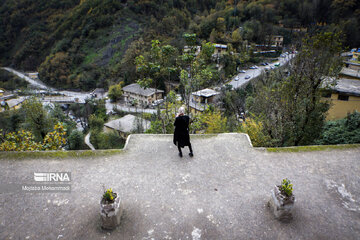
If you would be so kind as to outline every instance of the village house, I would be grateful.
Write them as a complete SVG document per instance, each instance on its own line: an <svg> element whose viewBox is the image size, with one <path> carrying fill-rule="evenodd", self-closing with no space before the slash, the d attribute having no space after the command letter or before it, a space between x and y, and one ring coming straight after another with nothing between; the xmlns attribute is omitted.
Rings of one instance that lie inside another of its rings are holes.
<svg viewBox="0 0 360 240"><path fill-rule="evenodd" d="M341 79L342 78L355 79L360 80L360 71L357 71L349 68L343 67L339 75Z"/></svg>
<svg viewBox="0 0 360 240"><path fill-rule="evenodd" d="M344 53L340 56L343 56L345 60L344 59L345 68L354 70L360 72L360 48L358 49L354 48L349 52Z"/></svg>
<svg viewBox="0 0 360 240"><path fill-rule="evenodd" d="M274 47L283 47L283 36L279 35L274 35L276 36L271 36L271 45Z"/></svg>
<svg viewBox="0 0 360 240"><path fill-rule="evenodd" d="M2 111L7 110L15 110L20 108L22 103L26 100L26 99L27 98L22 96L17 98L6 100L8 101L1 101Z"/></svg>
<svg viewBox="0 0 360 240"><path fill-rule="evenodd" d="M227 45L219 44L215 44L215 47L214 54L218 54L220 55L226 52L227 50Z"/></svg>
<svg viewBox="0 0 360 240"><path fill-rule="evenodd" d="M336 86L331 86L329 91L324 97L330 100L332 103L327 115L327 120L334 120L341 119L346 117L348 113L352 113L356 111L360 112L360 80L348 79L343 78L338 80Z"/></svg>
<svg viewBox="0 0 360 240"><path fill-rule="evenodd" d="M216 91L211 89L206 88L198 91L191 94L190 104L190 109L192 113L202 112L207 109L208 106L216 103L217 97L218 94L219 96L219 92Z"/></svg>
<svg viewBox="0 0 360 240"><path fill-rule="evenodd" d="M164 91L162 90L151 88L145 88L141 87L139 84L135 83L123 87L123 96L126 102L130 104L134 102L135 100L141 106L145 107L151 104L156 100L162 99Z"/></svg>
<svg viewBox="0 0 360 240"><path fill-rule="evenodd" d="M121 118L110 121L104 124L104 131L107 132L116 131L120 134L122 138L126 139L128 135L132 133L133 132L143 132L149 128L150 128L150 121L140 118L141 117L136 118L134 115L128 114Z"/></svg>

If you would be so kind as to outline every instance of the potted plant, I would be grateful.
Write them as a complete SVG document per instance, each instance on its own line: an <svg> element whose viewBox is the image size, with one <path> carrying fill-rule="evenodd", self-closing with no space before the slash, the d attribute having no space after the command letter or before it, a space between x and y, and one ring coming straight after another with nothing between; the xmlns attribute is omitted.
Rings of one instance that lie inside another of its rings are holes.
<svg viewBox="0 0 360 240"><path fill-rule="evenodd" d="M105 190L100 202L101 210L100 208L101 223L101 227L105 229L115 229L120 223L120 221L123 209L122 208L121 200L117 193L113 193L112 188Z"/></svg>
<svg viewBox="0 0 360 240"><path fill-rule="evenodd" d="M270 201L269 199L268 205L273 213L276 219L277 219L281 221L290 221L292 218L292 212L295 200L295 197L293 193L293 184L291 184L290 180L286 179L282 179L282 184L274 187L272 191Z"/></svg>

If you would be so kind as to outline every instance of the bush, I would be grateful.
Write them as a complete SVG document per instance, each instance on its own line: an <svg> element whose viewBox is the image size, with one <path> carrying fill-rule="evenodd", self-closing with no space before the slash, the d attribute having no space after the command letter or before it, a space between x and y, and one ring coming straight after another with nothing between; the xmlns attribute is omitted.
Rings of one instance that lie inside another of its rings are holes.
<svg viewBox="0 0 360 240"><path fill-rule="evenodd" d="M42 142L36 142L32 132L28 131L20 130L17 132L11 132L5 135L3 141L0 145L0 151L28 151L55 150L59 150L63 147L67 140L63 137L66 135L66 130L63 125L63 124L59 122L54 127L54 131L47 133ZM0 128L0 132L2 131Z"/></svg>
<svg viewBox="0 0 360 240"><path fill-rule="evenodd" d="M120 84L112 85L110 86L109 89L108 95L111 101L113 102L117 102L121 97L123 93L122 90L122 86L121 88L122 83L118 83Z"/></svg>
<svg viewBox="0 0 360 240"><path fill-rule="evenodd" d="M89 121L89 125L91 130L97 131L101 131L104 125L104 119L95 115L96 114L92 114L91 116L90 114Z"/></svg>
<svg viewBox="0 0 360 240"><path fill-rule="evenodd" d="M320 145L343 144L349 144L360 143L360 113L355 111L354 113L348 115L346 118L338 120L332 121L328 121L323 128L322 134L319 139L318 139L313 143Z"/></svg>
<svg viewBox="0 0 360 240"><path fill-rule="evenodd" d="M271 140L270 136L265 133L263 124L252 119L248 118L242 125L239 130L241 131L239 132L247 133L249 136L252 142L253 146L258 147L267 147L271 145Z"/></svg>
<svg viewBox="0 0 360 240"><path fill-rule="evenodd" d="M81 131L75 130L71 132L71 133L67 139L68 143L68 149L71 150L81 150L85 148L84 139L84 135Z"/></svg>
<svg viewBox="0 0 360 240"><path fill-rule="evenodd" d="M119 149L123 148L125 144L125 140L116 132L114 131L109 133L97 131L93 131L91 134L90 140L92 145L97 149Z"/></svg>

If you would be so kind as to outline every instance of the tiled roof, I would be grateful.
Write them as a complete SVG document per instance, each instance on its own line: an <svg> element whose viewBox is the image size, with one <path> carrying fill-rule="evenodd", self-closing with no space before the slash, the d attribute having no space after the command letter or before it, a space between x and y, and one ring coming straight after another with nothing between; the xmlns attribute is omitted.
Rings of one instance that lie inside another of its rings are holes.
<svg viewBox="0 0 360 240"><path fill-rule="evenodd" d="M154 88L143 88L138 84L135 83L128 85L123 88L123 91L126 92L137 94L144 96L150 96L154 94L155 92L155 90ZM160 93L165 91L157 89L156 92L159 93Z"/></svg>
<svg viewBox="0 0 360 240"><path fill-rule="evenodd" d="M121 118L110 121L104 124L106 127L120 131L125 133L129 133L133 131L136 127L136 123L135 122L136 118L134 115L128 114ZM150 126L150 122L146 120L139 118L141 120L144 130L148 129Z"/></svg>
<svg viewBox="0 0 360 240"><path fill-rule="evenodd" d="M360 80L346 79L339 79L337 82L336 86L330 88L338 92L356 96L360 96Z"/></svg>

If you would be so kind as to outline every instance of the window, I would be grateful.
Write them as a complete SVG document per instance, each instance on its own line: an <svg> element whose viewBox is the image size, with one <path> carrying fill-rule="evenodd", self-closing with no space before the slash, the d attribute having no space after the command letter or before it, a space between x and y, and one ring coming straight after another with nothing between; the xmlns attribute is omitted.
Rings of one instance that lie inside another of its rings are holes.
<svg viewBox="0 0 360 240"><path fill-rule="evenodd" d="M347 101L349 100L349 96L345 95L340 95L339 93L338 98L338 100Z"/></svg>

